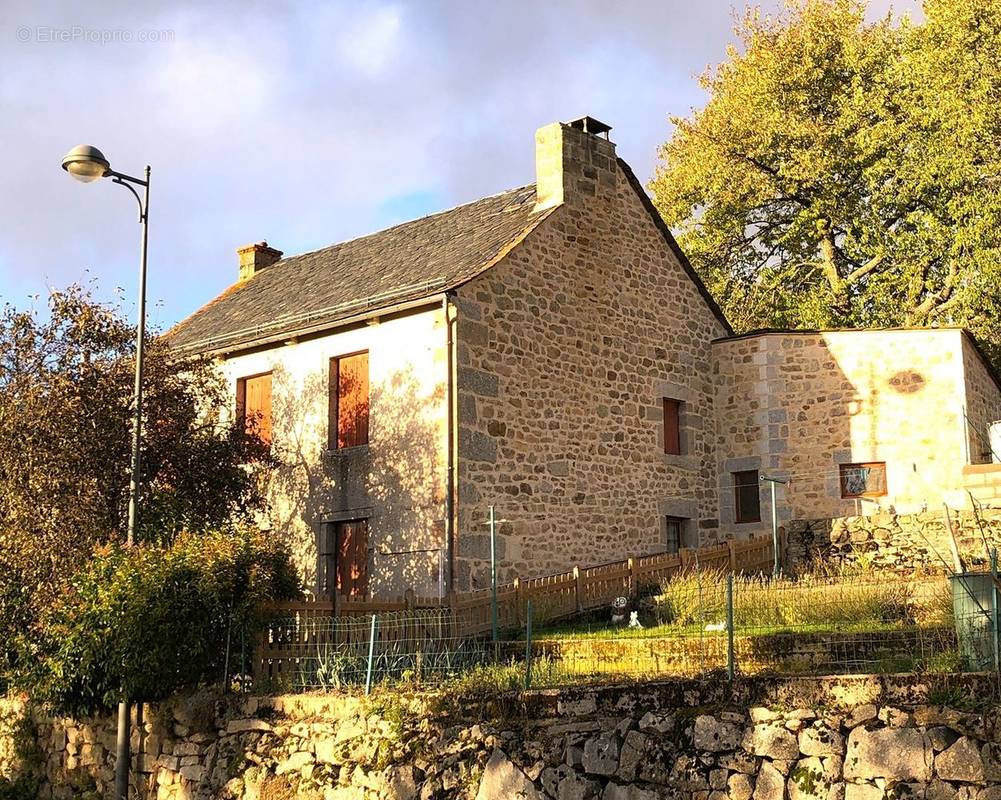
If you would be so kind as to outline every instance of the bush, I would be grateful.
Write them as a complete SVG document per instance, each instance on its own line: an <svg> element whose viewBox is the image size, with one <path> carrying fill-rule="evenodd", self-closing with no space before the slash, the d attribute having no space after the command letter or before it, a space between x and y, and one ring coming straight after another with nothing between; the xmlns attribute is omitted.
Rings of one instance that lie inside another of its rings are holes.
<svg viewBox="0 0 1001 800"><path fill-rule="evenodd" d="M35 699L50 703L60 712L84 714L111 708L122 699L156 701L206 680L220 680L227 640L239 641L241 632L250 637L262 627L267 602L300 596L300 583L286 554L264 534L247 532L216 532L202 535L182 534L169 546L101 546L87 566L72 578L68 591L42 612L33 636L21 638L21 668L17 681Z"/></svg>

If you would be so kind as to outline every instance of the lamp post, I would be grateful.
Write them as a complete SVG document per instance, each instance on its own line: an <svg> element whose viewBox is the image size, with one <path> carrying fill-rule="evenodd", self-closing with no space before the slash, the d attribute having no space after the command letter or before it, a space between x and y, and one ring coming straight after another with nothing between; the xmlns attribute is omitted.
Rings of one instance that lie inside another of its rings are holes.
<svg viewBox="0 0 1001 800"><path fill-rule="evenodd" d="M141 250L138 295L138 316L133 400L133 427L127 532L126 544L130 547L134 544L138 513L141 460L141 435L143 400L142 384L143 380L144 356L149 193L150 167L146 166L144 180L112 170L108 159L95 146L79 145L68 152L62 162L62 167L75 179L87 184L105 176L129 190L137 200L141 227ZM130 747L130 702L126 697L119 702L114 800L127 800L129 777ZM135 187L143 187L142 198Z"/></svg>

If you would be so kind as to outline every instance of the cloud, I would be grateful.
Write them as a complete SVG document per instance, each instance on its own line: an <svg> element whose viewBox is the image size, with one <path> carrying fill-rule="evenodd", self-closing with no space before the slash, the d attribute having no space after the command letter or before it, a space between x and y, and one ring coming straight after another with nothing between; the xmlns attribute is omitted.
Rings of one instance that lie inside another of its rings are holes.
<svg viewBox="0 0 1001 800"><path fill-rule="evenodd" d="M360 12L356 18L346 20L343 24L343 30L337 37L338 51L347 63L370 77L383 73L397 50L401 27L401 20L399 10L393 7L376 8L360 7Z"/></svg>
<svg viewBox="0 0 1001 800"><path fill-rule="evenodd" d="M704 100L692 77L723 56L733 23L727 1L637 0L611 5L603 0L505 0L423 0L419 3L310 1L289 5L256 0L135 4L101 1L86 5L6 0L0 28L0 139L15 158L6 167L0 207L0 295L20 305L47 288L96 275L101 295L110 299L118 285L134 296L139 235L133 198L109 183L76 185L58 168L62 153L81 141L97 144L120 170L138 174L146 163L153 165L149 283L154 322L167 326L211 298L236 277L235 247L264 238L289 254L311 249L390 225L405 215L420 215L534 180L534 129L551 121L588 113L612 124L619 151L644 179L653 172L657 145L668 135L668 114L684 113ZM157 41L67 42L19 41L18 30L87 25L97 30L162 31Z"/></svg>

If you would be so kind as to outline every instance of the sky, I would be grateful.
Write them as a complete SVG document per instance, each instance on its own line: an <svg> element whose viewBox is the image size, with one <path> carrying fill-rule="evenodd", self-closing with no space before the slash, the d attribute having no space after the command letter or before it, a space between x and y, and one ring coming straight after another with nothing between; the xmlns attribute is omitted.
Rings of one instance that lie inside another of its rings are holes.
<svg viewBox="0 0 1001 800"><path fill-rule="evenodd" d="M96 297L134 312L140 235L136 203L126 190L106 180L80 185L59 168L64 153L81 142L99 147L117 171L140 176L146 164L152 165L148 291L151 325L162 330L188 315L232 283L237 275L236 247L263 240L288 254L304 252L534 181L534 129L587 114L612 125L617 149L644 182L654 175L658 145L670 135L669 115L685 115L706 101L695 79L708 65L721 61L744 3L727 0L414 0L410 2L78 2L49 3L0 1L0 142L4 155L4 187L0 194L0 299L21 308L42 307L50 290L88 283ZM917 11L919 0L870 0L870 14ZM773 10L781 0L764 0L760 7Z"/></svg>

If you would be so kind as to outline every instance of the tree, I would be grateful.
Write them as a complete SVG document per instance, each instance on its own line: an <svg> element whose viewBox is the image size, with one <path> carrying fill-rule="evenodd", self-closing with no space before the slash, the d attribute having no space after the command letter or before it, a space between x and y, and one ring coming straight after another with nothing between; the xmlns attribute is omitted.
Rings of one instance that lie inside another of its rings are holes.
<svg viewBox="0 0 1001 800"><path fill-rule="evenodd" d="M100 544L125 541L130 462L135 329L122 318L117 308L97 304L80 286L51 294L45 318L7 306L0 315L0 634L10 643L10 632L29 628L38 613ZM148 342L145 363L141 512L136 540L168 544L181 530L206 530L249 518L263 505L261 480L272 461L268 448L221 412L229 404L228 391L208 361L173 356L163 341L153 336Z"/></svg>
<svg viewBox="0 0 1001 800"><path fill-rule="evenodd" d="M1001 303L1001 5L989 0L925 0L923 24L889 18L866 23L864 4L855 0L796 0L773 18L750 10L736 28L740 46L728 50L728 60L700 77L709 102L686 119L674 118L675 132L660 150L661 162L651 186L656 205L738 330L771 325L817 327L955 324L969 326L996 355L1001 354L1001 333L993 323Z"/></svg>

